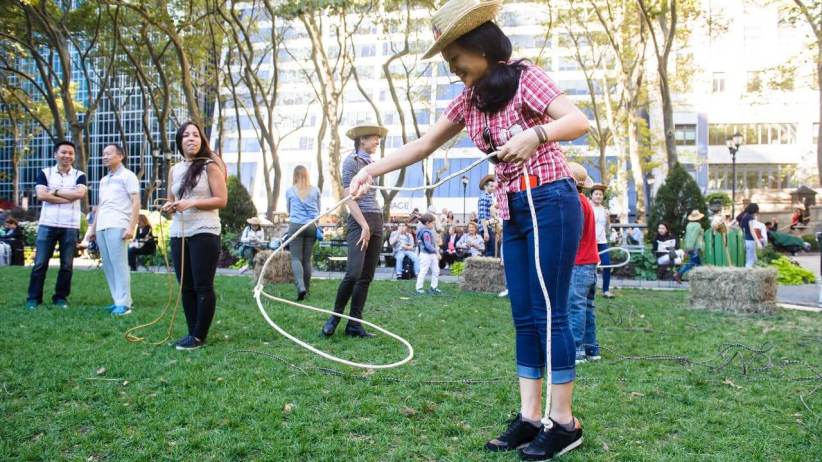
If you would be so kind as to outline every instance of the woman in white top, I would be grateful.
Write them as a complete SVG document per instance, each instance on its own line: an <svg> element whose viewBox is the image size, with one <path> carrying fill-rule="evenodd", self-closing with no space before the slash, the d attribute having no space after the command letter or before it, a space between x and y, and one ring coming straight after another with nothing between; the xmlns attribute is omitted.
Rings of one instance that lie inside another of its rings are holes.
<svg viewBox="0 0 822 462"><path fill-rule="evenodd" d="M264 248L266 245L265 232L261 225L261 220L255 216L247 220L248 226L245 227L240 238L240 243L241 247L240 252L242 256L246 261L247 265L243 270L243 272L254 267L254 258L258 250Z"/></svg>
<svg viewBox="0 0 822 462"><path fill-rule="evenodd" d="M608 248L608 212L604 205L605 191L607 187L601 184L595 184L592 188L591 199L592 199L595 222L597 246L599 253ZM613 294L609 291L611 271L609 267L602 270L603 280L603 295L607 298L613 298ZM600 260L602 265L611 265L610 256L608 252L600 254Z"/></svg>
<svg viewBox="0 0 822 462"><path fill-rule="evenodd" d="M125 153L119 145L111 144L104 148L102 154L102 164L108 168L108 173L100 180L96 215L87 235L89 240L96 240L99 248L103 268L113 302L108 308L113 315L125 315L131 313L132 301L130 286L130 272L128 262L128 245L133 237L141 205L139 183L135 174L124 166Z"/></svg>
<svg viewBox="0 0 822 462"><path fill-rule="evenodd" d="M197 349L204 345L216 308L216 297L213 284L221 248L220 241L221 225L218 211L226 206L227 198L225 172L215 160L202 130L191 121L183 123L175 137L178 151L184 156L184 160L174 165L169 174L168 201L163 207L163 211L174 213L170 230L172 255L176 276L181 285L182 300L189 334L176 342L175 347L179 350Z"/></svg>
<svg viewBox="0 0 822 462"><path fill-rule="evenodd" d="M468 225L468 233L464 234L456 244L456 248L468 252L470 256L483 256L485 249L485 241L483 237L478 234L478 225L474 222L470 222Z"/></svg>

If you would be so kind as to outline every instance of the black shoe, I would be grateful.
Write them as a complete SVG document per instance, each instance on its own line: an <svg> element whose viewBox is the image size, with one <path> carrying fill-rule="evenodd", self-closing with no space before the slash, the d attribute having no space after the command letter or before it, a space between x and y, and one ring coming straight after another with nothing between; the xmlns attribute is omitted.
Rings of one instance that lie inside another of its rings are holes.
<svg viewBox="0 0 822 462"><path fill-rule="evenodd" d="M363 338L374 337L374 335L366 331L361 325L357 326L353 326L347 325L344 334L348 336Z"/></svg>
<svg viewBox="0 0 822 462"><path fill-rule="evenodd" d="M205 341L200 340L192 336L188 336L175 345L176 350L195 350L200 348L205 345Z"/></svg>
<svg viewBox="0 0 822 462"><path fill-rule="evenodd" d="M485 444L485 449L492 452L510 451L530 442L535 438L540 431L541 426L536 426L522 419L521 414L517 414L515 418L509 422L508 428L498 437L490 441Z"/></svg>
<svg viewBox="0 0 822 462"><path fill-rule="evenodd" d="M322 330L323 335L328 337L333 335L337 326L339 322L339 318L335 316L331 316L326 322L323 327Z"/></svg>
<svg viewBox="0 0 822 462"><path fill-rule="evenodd" d="M305 299L307 292L305 291L300 291L299 293L298 291L297 301L302 301Z"/></svg>
<svg viewBox="0 0 822 462"><path fill-rule="evenodd" d="M541 461L560 456L580 446L583 442L581 425L578 420L574 417L574 429L571 431L564 430L561 426L552 420L553 426L549 429L543 429L532 442L518 451L520 458L529 461Z"/></svg>

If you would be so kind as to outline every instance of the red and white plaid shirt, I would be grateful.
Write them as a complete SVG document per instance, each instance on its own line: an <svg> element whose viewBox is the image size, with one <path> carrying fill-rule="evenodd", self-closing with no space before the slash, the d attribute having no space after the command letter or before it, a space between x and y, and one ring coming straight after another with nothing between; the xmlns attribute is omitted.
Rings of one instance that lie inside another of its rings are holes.
<svg viewBox="0 0 822 462"><path fill-rule="evenodd" d="M542 125L552 121L547 112L549 105L562 92L542 69L524 61L525 66L520 77L519 87L515 95L505 107L497 113L486 115L470 103L473 96L473 87L467 87L450 103L445 112L445 116L452 122L465 125L468 134L479 149L490 153L491 146L483 139L483 130L488 125L494 146L500 148L515 135L536 125ZM563 152L556 142L548 142L538 146L535 154L527 161L528 174L538 177L540 184L546 184L562 178L571 177ZM501 219L506 220L510 218L507 196L508 192L519 192L522 167L514 163L500 162L494 167L498 185L496 191L497 206Z"/></svg>

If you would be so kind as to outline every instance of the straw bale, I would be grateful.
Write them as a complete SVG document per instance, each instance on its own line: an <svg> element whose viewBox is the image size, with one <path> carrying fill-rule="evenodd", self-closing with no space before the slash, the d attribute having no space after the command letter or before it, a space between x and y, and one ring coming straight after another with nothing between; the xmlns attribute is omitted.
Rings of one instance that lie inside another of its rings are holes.
<svg viewBox="0 0 822 462"><path fill-rule="evenodd" d="M470 257L465 260L464 270L462 274L461 289L465 291L495 293L497 293L505 289L503 273L504 271L499 258L483 257Z"/></svg>
<svg viewBox="0 0 822 462"><path fill-rule="evenodd" d="M272 261L268 265L264 279L268 283L274 283L293 282L294 280L290 260L290 252L284 250L273 257ZM274 252L270 250L264 250L257 253L254 259L254 263L255 279L258 279L266 260Z"/></svg>
<svg viewBox="0 0 822 462"><path fill-rule="evenodd" d="M690 304L692 308L726 311L737 313L772 313L776 307L777 279L777 271L772 268L749 268L701 266L688 273L690 286L689 295Z"/></svg>

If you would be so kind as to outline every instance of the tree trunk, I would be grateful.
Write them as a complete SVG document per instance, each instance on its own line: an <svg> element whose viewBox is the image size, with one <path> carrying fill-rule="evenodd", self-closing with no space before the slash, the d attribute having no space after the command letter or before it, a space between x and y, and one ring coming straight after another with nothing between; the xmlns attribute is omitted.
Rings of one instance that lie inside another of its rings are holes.
<svg viewBox="0 0 822 462"><path fill-rule="evenodd" d="M636 202L636 215L637 219L644 216L645 208L645 187L644 178L641 161L639 155L639 146L637 130L636 116L634 114L628 118L627 124L629 157L631 165L631 173L635 184Z"/></svg>
<svg viewBox="0 0 822 462"><path fill-rule="evenodd" d="M817 161L819 184L822 185L822 38L817 43L818 52L817 53L817 80L819 100L819 121L817 129Z"/></svg>
<svg viewBox="0 0 822 462"><path fill-rule="evenodd" d="M664 130L667 159L667 164L669 171L678 162L678 158L676 150L675 133L675 126L673 118L673 107L667 71L660 62L659 67L659 79L660 91L662 99L663 115L663 126Z"/></svg>

